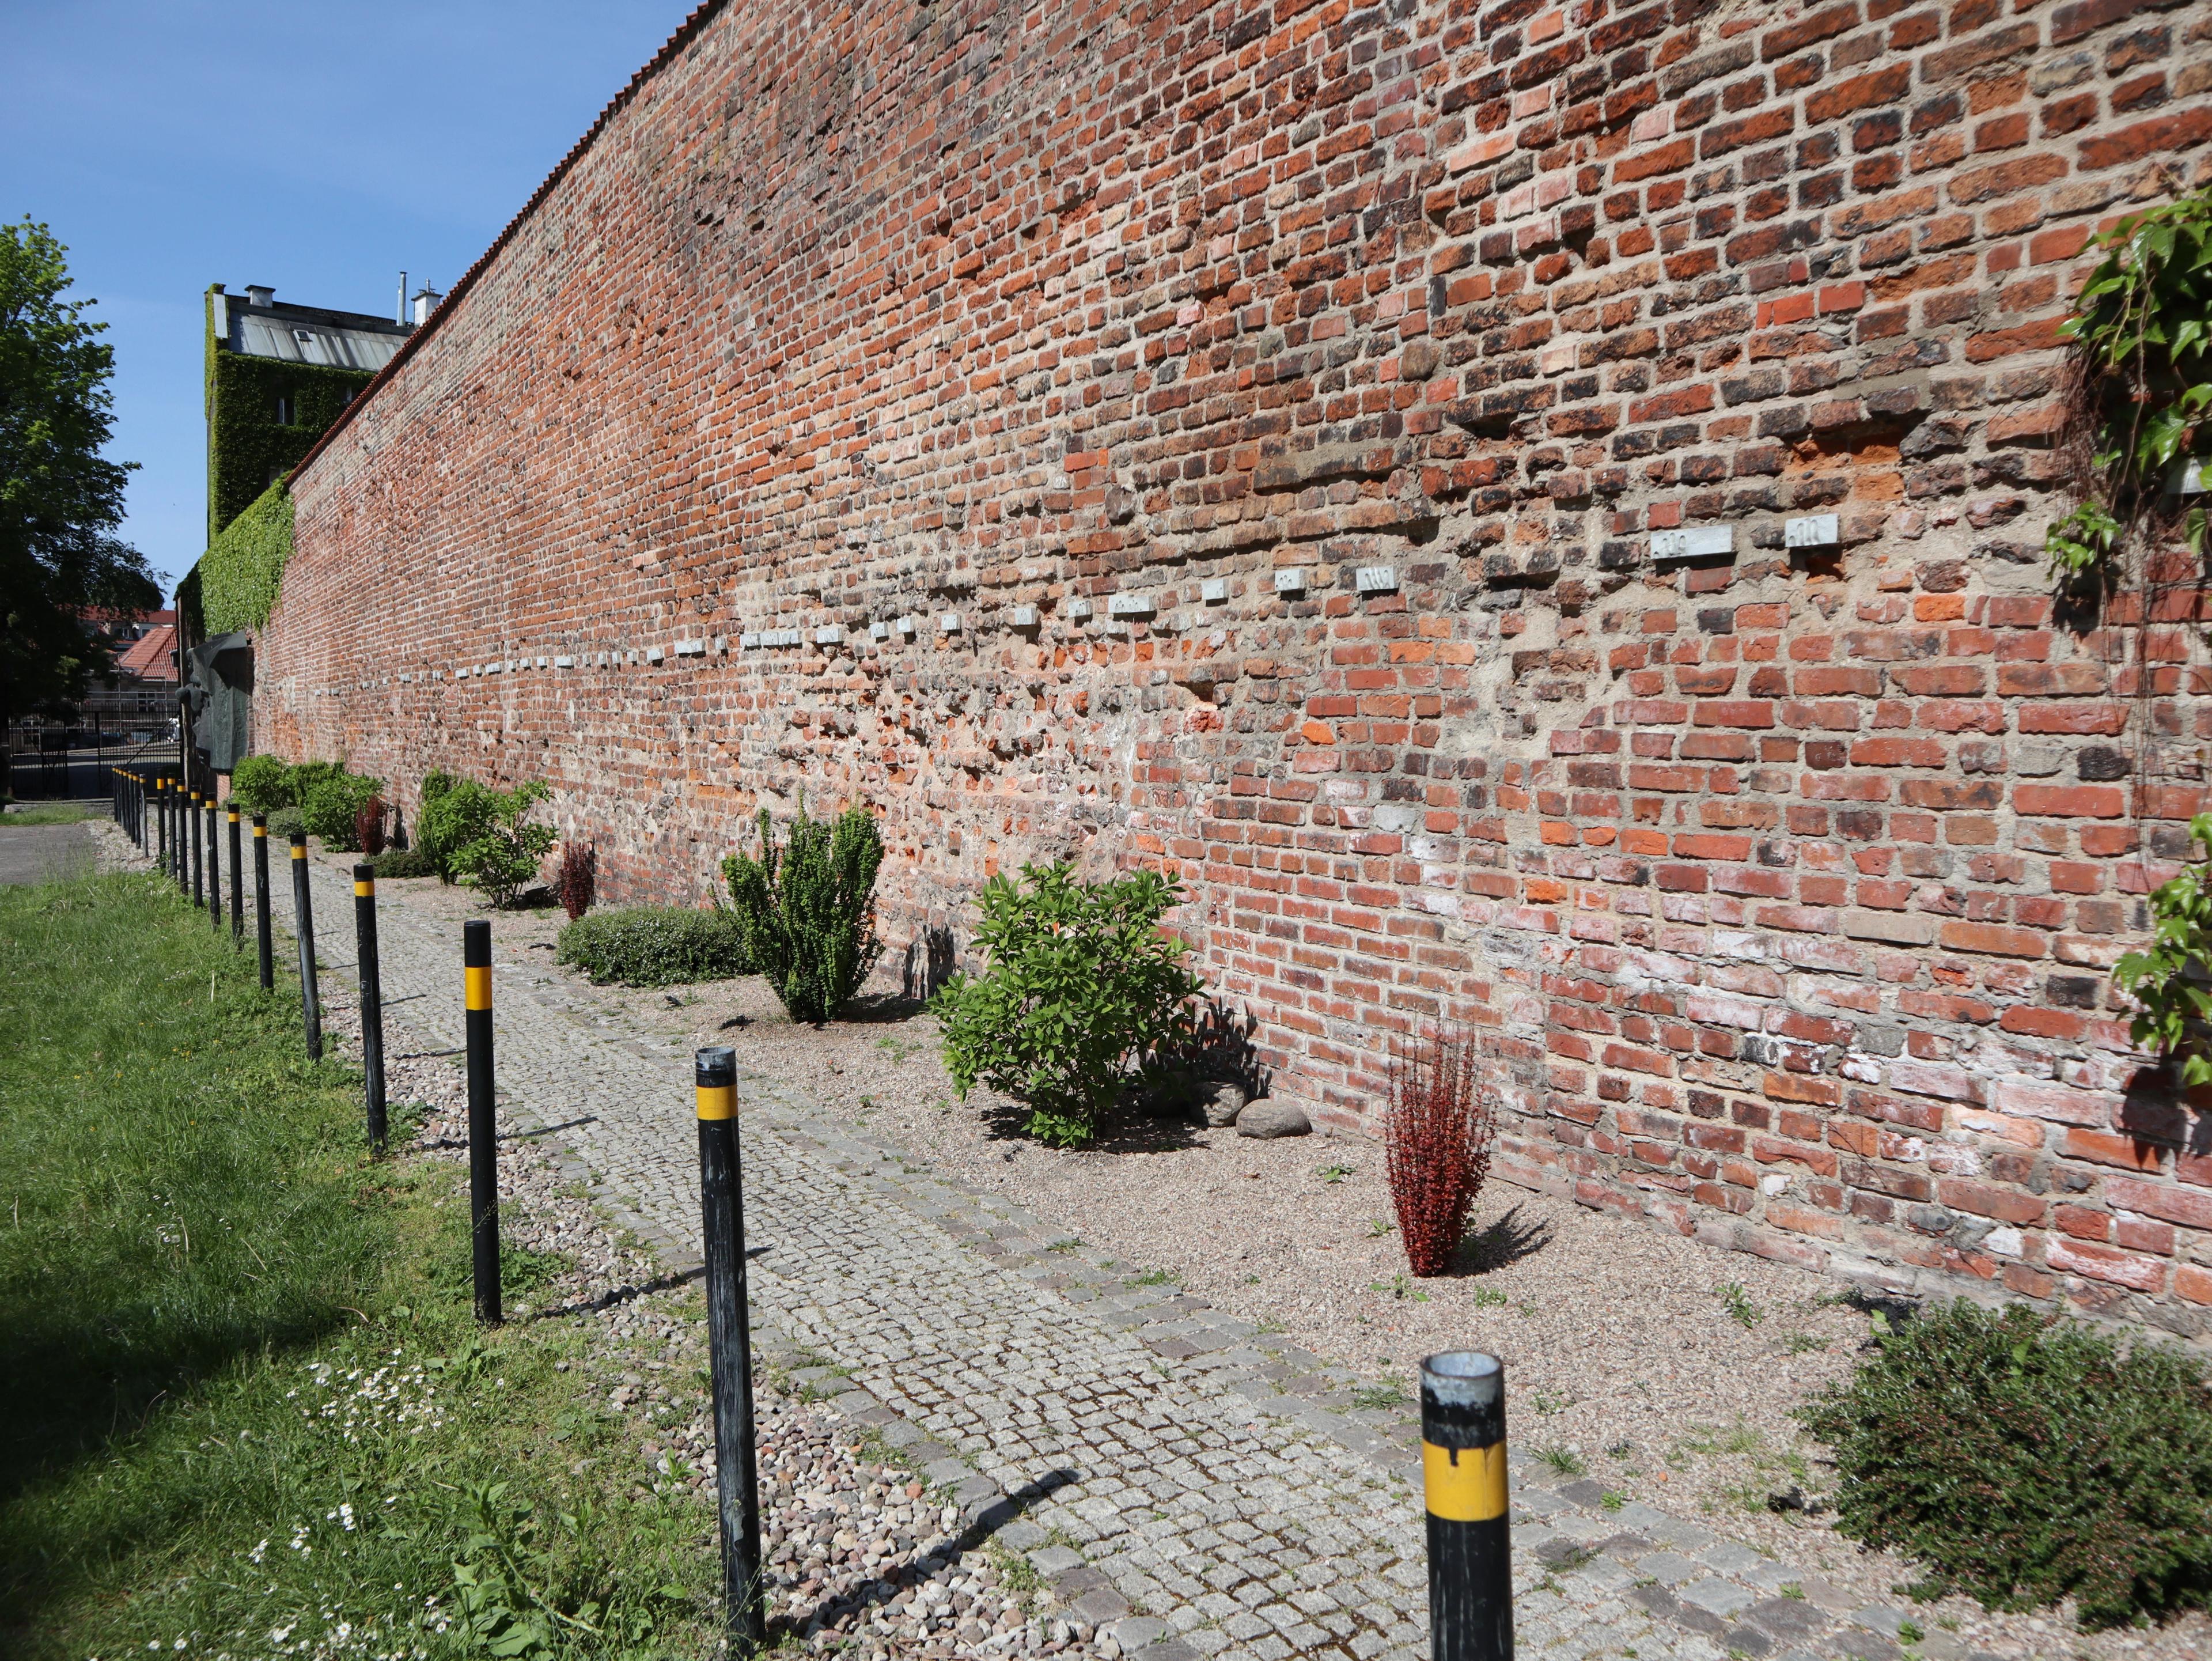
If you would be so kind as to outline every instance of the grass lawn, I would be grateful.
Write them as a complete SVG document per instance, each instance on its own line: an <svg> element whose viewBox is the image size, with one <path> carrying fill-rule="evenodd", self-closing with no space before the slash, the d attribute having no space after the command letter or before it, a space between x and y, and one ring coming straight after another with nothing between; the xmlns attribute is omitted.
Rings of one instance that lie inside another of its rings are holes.
<svg viewBox="0 0 2212 1661"><path fill-rule="evenodd" d="M97 817L107 817L104 812L97 813L74 801L36 804L26 806L11 806L0 815L0 827L61 824L79 823Z"/></svg>
<svg viewBox="0 0 2212 1661"><path fill-rule="evenodd" d="M607 1415L584 1366L584 1323L544 1319L479 1335L470 1316L464 1207L453 1165L366 1157L356 1073L301 1058L296 997L261 995L252 964L158 878L113 876L0 891L0 1653L20 1661L166 1653L209 1656L701 1655L712 1647L710 1512L688 1499L600 1497L576 1463L643 1469L630 1426Z"/></svg>

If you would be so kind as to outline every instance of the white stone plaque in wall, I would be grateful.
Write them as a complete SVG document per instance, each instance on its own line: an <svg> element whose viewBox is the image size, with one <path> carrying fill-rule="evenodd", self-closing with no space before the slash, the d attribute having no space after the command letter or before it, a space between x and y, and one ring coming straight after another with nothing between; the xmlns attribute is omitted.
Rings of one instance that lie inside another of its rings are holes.
<svg viewBox="0 0 2212 1661"><path fill-rule="evenodd" d="M874 621L870 624L870 635L872 639L879 641L888 638L890 632L890 625L881 621Z"/></svg>
<svg viewBox="0 0 2212 1661"><path fill-rule="evenodd" d="M678 640L675 645L676 654L680 656L704 656L707 643L704 638Z"/></svg>
<svg viewBox="0 0 2212 1661"><path fill-rule="evenodd" d="M1204 580L1201 584L1201 599L1205 603L1211 604L1226 601L1228 595L1227 583L1224 578L1212 578Z"/></svg>
<svg viewBox="0 0 2212 1661"><path fill-rule="evenodd" d="M895 626L902 636L912 636L918 630L918 619L914 614L905 614L896 618Z"/></svg>
<svg viewBox="0 0 2212 1661"><path fill-rule="evenodd" d="M1727 526L1692 527L1651 532L1650 554L1654 559L1689 558L1729 553L1733 551L1733 528Z"/></svg>
<svg viewBox="0 0 2212 1661"><path fill-rule="evenodd" d="M572 655L560 654L554 658L553 662L556 668L566 669L574 666L574 660Z"/></svg>
<svg viewBox="0 0 2212 1661"><path fill-rule="evenodd" d="M814 636L814 642L818 645L832 645L842 643L845 637L842 626L833 624L817 628Z"/></svg>
<svg viewBox="0 0 2212 1661"><path fill-rule="evenodd" d="M656 645L647 648L646 654L648 663L658 664L665 660L665 654L663 648Z"/></svg>
<svg viewBox="0 0 2212 1661"><path fill-rule="evenodd" d="M1019 605L1011 609L1011 625L1017 629L1030 629L1038 626L1038 609L1031 605Z"/></svg>
<svg viewBox="0 0 2212 1661"><path fill-rule="evenodd" d="M1150 594L1115 593L1109 598L1109 616L1116 618L1146 617L1153 614L1156 609L1154 599Z"/></svg>
<svg viewBox="0 0 2212 1661"><path fill-rule="evenodd" d="M938 629L941 634L954 634L962 631L963 621L960 613L949 611L938 615Z"/></svg>
<svg viewBox="0 0 2212 1661"><path fill-rule="evenodd" d="M1788 519L1785 523L1785 546L1791 549L1833 545L1839 542L1838 516L1835 513Z"/></svg>
<svg viewBox="0 0 2212 1661"><path fill-rule="evenodd" d="M1066 616L1072 621L1080 622L1090 618L1093 614L1093 605L1088 599L1074 596L1067 600L1065 606Z"/></svg>
<svg viewBox="0 0 2212 1661"><path fill-rule="evenodd" d="M744 631L739 635L739 645L741 649L747 650L757 648L762 642L759 631Z"/></svg>
<svg viewBox="0 0 2212 1661"><path fill-rule="evenodd" d="M1291 595L1303 594L1308 587L1308 573L1301 569L1278 569L1273 575L1273 587L1277 593Z"/></svg>
<svg viewBox="0 0 2212 1661"><path fill-rule="evenodd" d="M1388 566L1370 566L1358 569L1355 574L1355 585L1358 592L1363 594L1384 593L1396 592L1399 584L1395 568Z"/></svg>

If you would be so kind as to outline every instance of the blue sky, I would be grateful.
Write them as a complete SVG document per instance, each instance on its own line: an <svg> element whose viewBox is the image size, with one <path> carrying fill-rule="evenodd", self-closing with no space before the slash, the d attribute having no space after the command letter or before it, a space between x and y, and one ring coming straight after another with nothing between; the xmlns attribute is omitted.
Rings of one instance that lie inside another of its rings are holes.
<svg viewBox="0 0 2212 1661"><path fill-rule="evenodd" d="M8 93L0 101L0 218L43 220L69 247L76 297L94 297L116 354L114 459L135 461L125 532L172 587L203 551L206 514L201 295L210 283L273 285L280 300L391 314L400 269L444 289L475 259L612 96L675 30L695 0L531 0L531 3L225 0L0 0L0 53Z"/></svg>

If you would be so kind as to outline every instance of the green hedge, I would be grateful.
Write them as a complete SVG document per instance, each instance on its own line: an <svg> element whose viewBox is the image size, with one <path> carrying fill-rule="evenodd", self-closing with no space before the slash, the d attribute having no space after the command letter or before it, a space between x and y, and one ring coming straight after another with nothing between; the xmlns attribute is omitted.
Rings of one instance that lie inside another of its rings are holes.
<svg viewBox="0 0 2212 1661"><path fill-rule="evenodd" d="M1924 1575L1906 1591L1922 1598L1965 1591L1994 1609L2029 1609L2074 1598L2085 1627L2111 1627L2212 1606L2212 1400L2203 1361L2142 1335L2124 1352L2111 1336L2019 1306L1993 1314L1962 1300L1928 1310L1881 1341L1878 1357L1799 1410L1813 1435L1834 1446L1838 1533L1918 1560Z"/></svg>
<svg viewBox="0 0 2212 1661"><path fill-rule="evenodd" d="M631 986L653 986L728 978L750 972L737 920L727 912L638 906L589 915L563 928L557 941L556 961L582 968L595 983L617 982Z"/></svg>
<svg viewBox="0 0 2212 1661"><path fill-rule="evenodd" d="M197 568L201 606L207 630L212 634L264 628L278 595L282 576L293 549L294 504L281 483L272 486L215 538Z"/></svg>

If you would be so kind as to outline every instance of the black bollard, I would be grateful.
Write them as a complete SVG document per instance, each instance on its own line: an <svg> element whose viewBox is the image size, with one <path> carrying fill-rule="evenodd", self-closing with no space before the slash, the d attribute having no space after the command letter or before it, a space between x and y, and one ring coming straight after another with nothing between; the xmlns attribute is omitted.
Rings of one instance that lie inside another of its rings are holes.
<svg viewBox="0 0 2212 1661"><path fill-rule="evenodd" d="M190 843L191 891L193 904L197 908L204 902L203 872L200 803L202 800L200 792L194 790L190 792L187 810Z"/></svg>
<svg viewBox="0 0 2212 1661"><path fill-rule="evenodd" d="M219 806L213 794L210 794L206 800L208 899L211 928L219 933L222 924L222 910L221 890L221 873L222 864Z"/></svg>
<svg viewBox="0 0 2212 1661"><path fill-rule="evenodd" d="M1430 1573L1431 1652L1434 1661L1510 1661L1514 1653L1503 1361L1486 1354L1465 1350L1425 1357L1421 1368L1422 1451Z"/></svg>
<svg viewBox="0 0 2212 1661"><path fill-rule="evenodd" d="M307 1051L310 1060L320 1060L323 1048L312 911L312 900L304 831L291 831L289 843Z"/></svg>
<svg viewBox="0 0 2212 1661"><path fill-rule="evenodd" d="M167 876L171 872L167 808L168 800L166 779L157 778L155 782L155 815L157 844L156 868Z"/></svg>
<svg viewBox="0 0 2212 1661"><path fill-rule="evenodd" d="M367 1131L372 1152L380 1156L385 1150L387 1133L386 1088L380 1005L380 981L374 865L356 862L353 869L356 906L357 970L361 991L362 1037L365 1071Z"/></svg>
<svg viewBox="0 0 2212 1661"><path fill-rule="evenodd" d="M765 1647L765 1634L755 1433L751 1388L739 1136L735 1117L734 1056L730 1048L698 1050L695 1060L707 1299L726 1630L732 1655L751 1656Z"/></svg>
<svg viewBox="0 0 2212 1661"><path fill-rule="evenodd" d="M242 949L244 935L240 812L234 800L227 807L228 838L230 870L230 907L234 949Z"/></svg>
<svg viewBox="0 0 2212 1661"><path fill-rule="evenodd" d="M252 816L255 873L258 947L259 983L264 992L273 991L273 970L270 889L268 860L266 815L257 812Z"/></svg>
<svg viewBox="0 0 2212 1661"><path fill-rule="evenodd" d="M502 1321L497 1205L490 928L487 921L470 920L464 924L464 963L471 1179L471 1213L476 1312L481 1322L494 1325Z"/></svg>

